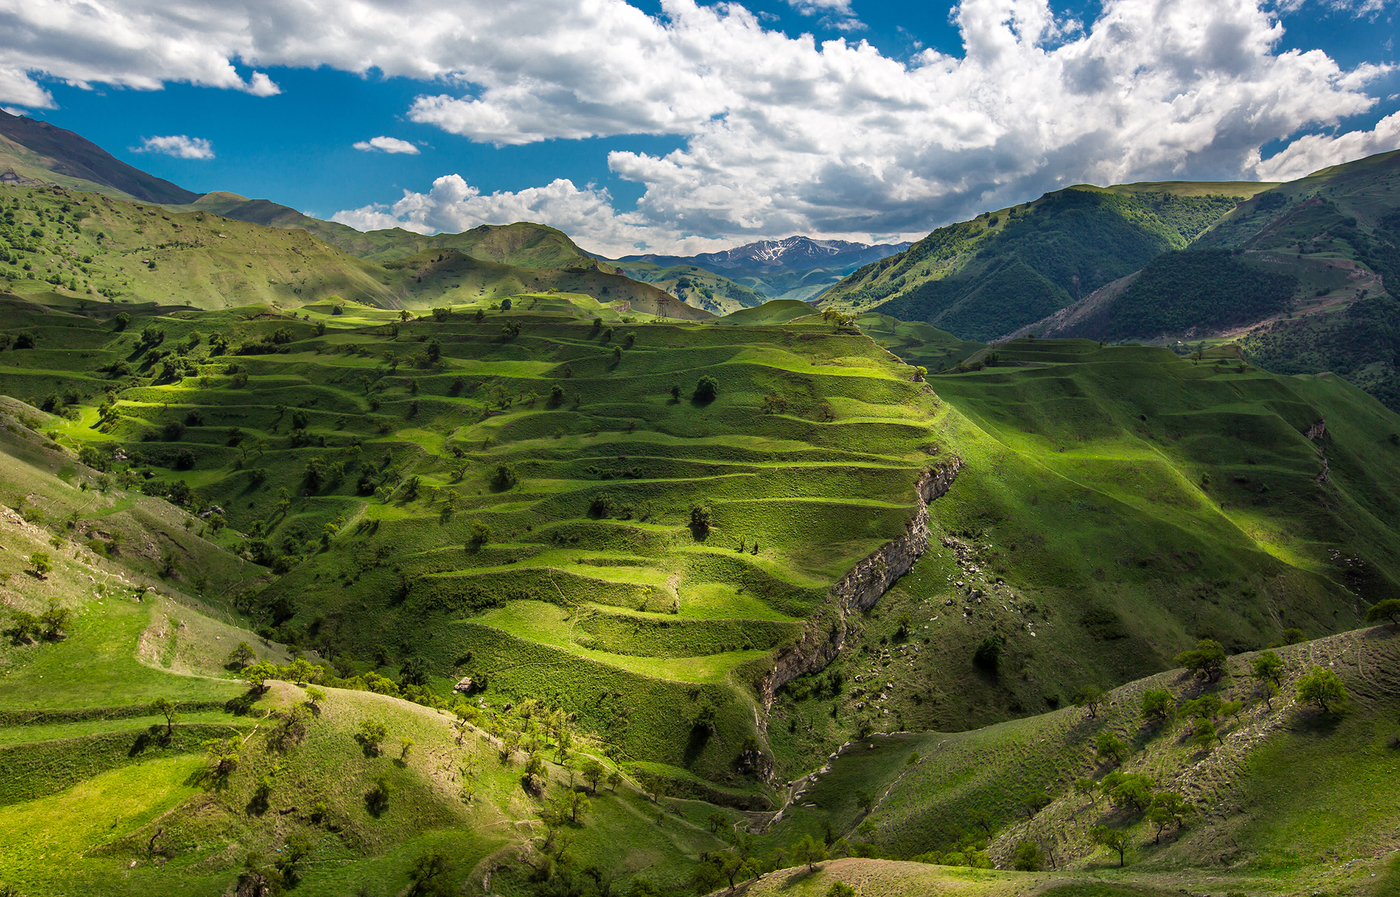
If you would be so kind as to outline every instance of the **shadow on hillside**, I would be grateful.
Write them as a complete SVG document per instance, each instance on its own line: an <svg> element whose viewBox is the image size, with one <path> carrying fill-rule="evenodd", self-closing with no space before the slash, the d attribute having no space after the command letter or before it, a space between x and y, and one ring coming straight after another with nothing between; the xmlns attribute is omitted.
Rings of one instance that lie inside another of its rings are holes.
<svg viewBox="0 0 1400 897"><path fill-rule="evenodd" d="M815 876L819 870L816 866L811 867L804 866L789 873L780 886L784 891L804 883Z"/></svg>
<svg viewBox="0 0 1400 897"><path fill-rule="evenodd" d="M1294 732L1300 735L1313 736L1332 736L1345 720L1345 715L1325 711L1312 707L1299 708L1293 728Z"/></svg>
<svg viewBox="0 0 1400 897"><path fill-rule="evenodd" d="M697 724L691 729L683 755L683 766L688 769L696 762L708 743L711 733L710 729L707 725Z"/></svg>

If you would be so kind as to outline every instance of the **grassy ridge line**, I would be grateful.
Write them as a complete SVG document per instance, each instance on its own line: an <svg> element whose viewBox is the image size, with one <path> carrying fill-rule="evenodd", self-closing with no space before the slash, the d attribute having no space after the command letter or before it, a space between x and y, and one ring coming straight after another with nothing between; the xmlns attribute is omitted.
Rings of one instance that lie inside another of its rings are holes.
<svg viewBox="0 0 1400 897"><path fill-rule="evenodd" d="M0 120L0 163L15 168L18 175L48 183L57 182L79 189L93 189L125 199L135 198L139 201L187 201L196 195L170 182L153 176L118 160L102 149L74 133L31 118L4 113Z"/></svg>
<svg viewBox="0 0 1400 897"><path fill-rule="evenodd" d="M1136 189L1073 187L1043 196L1039 200L938 229L906 251L860 269L823 295L821 303L855 311L880 310L906 320L923 320L971 339L991 339L1050 314L1109 282L1139 268L1162 250L1181 249L1236 203L1220 193L1204 195L1177 185L1164 184ZM1240 185L1220 185L1223 190Z"/></svg>

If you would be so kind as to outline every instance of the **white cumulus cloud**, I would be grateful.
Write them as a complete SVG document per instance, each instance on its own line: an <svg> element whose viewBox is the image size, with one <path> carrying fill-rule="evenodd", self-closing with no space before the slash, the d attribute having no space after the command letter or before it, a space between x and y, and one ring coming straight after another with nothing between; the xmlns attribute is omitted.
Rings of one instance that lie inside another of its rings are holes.
<svg viewBox="0 0 1400 897"><path fill-rule="evenodd" d="M243 78L238 68L319 67L422 81L406 117L479 142L504 145L635 135L679 136L681 148L664 154L619 148L607 158L612 172L645 188L637 206L619 210L603 192L571 186L572 215L583 200L606 204L609 215L583 218L600 244L643 230L655 246L663 239L752 238L792 234L918 236L948 221L1074 183L1176 178L1240 178L1341 161L1358 147L1384 144L1384 130L1367 139L1324 135L1376 105L1368 89L1392 68L1388 63L1343 67L1320 50L1283 49L1284 12L1374 14L1380 0L1104 0L1093 21L1074 22L1047 0L960 0L952 12L964 46L958 57L926 50L908 59L890 58L865 41L788 35L770 29L742 4L663 0L654 17L621 0L458 0L450 5L433 0L228 0L215 5L198 0L0 0L0 102L39 107L52 104L41 79L153 89L173 80L268 95L278 88L261 70ZM804 13L855 21L852 0L789 0ZM1262 163L1259 150L1280 141L1284 151ZM486 196L443 205L482 210Z"/></svg>
<svg viewBox="0 0 1400 897"><path fill-rule="evenodd" d="M140 146L130 148L134 152L163 154L183 159L198 160L209 160L215 157L211 142L203 138L193 138L183 135L146 137Z"/></svg>
<svg viewBox="0 0 1400 897"><path fill-rule="evenodd" d="M417 155L421 152L413 143L401 139L384 136L378 136L366 141L360 141L353 144L353 148L363 151L377 151L392 154L402 154Z"/></svg>
<svg viewBox="0 0 1400 897"><path fill-rule="evenodd" d="M332 219L363 231L399 227L421 233L460 232L480 225L528 221L546 224L563 230L586 248L615 257L656 248L658 241L668 252L672 247L687 252L713 251L730 247L730 243L718 238L697 238L649 221L637 213L618 213L607 190L590 185L579 189L570 179L557 179L546 186L484 195L458 174L438 177L426 194L405 190L401 199L392 204L379 204L338 212Z"/></svg>
<svg viewBox="0 0 1400 897"><path fill-rule="evenodd" d="M1369 155L1400 149L1400 112L1381 119L1371 130L1352 131L1333 136L1309 135L1301 137L1269 159L1255 163L1252 170L1264 181L1284 181L1296 179L1331 165L1363 158Z"/></svg>

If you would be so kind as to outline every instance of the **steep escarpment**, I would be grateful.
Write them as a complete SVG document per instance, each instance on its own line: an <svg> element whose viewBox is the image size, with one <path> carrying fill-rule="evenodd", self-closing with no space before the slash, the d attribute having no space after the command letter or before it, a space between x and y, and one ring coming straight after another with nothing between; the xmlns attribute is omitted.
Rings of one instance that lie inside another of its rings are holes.
<svg viewBox="0 0 1400 897"><path fill-rule="evenodd" d="M830 589L827 602L809 620L797 641L780 652L760 685L760 696L767 711L779 689L797 677L821 671L838 655L845 643L849 628L847 618L871 608L899 578L911 569L929 545L928 504L946 494L964 464L960 458L954 458L945 464L925 470L916 483L917 511L907 524L905 533L887 543L858 562Z"/></svg>

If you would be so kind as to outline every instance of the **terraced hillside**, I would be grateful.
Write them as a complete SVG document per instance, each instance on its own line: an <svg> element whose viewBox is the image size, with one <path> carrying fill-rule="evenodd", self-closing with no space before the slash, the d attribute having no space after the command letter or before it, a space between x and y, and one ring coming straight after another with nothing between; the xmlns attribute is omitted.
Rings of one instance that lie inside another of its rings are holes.
<svg viewBox="0 0 1400 897"><path fill-rule="evenodd" d="M108 467L119 448L134 468L154 473L145 487L197 507L219 505L227 543L280 574L254 607L269 633L344 661L398 670L425 666L439 691L468 674L502 704L523 695L556 694L624 756L687 767L712 780L744 783L761 771L754 692L774 649L787 642L853 563L901 532L915 510L914 482L944 451L927 424L935 399L908 369L857 332L839 332L815 316L771 329L646 322L582 296L517 296L509 311L483 307L406 320L399 313L325 304L304 307L301 321L256 308L214 313L164 308L141 308L120 333L108 307L97 314L11 303L5 314L38 348L8 351L2 360L4 389L76 416L59 430L95 464Z"/></svg>
<svg viewBox="0 0 1400 897"><path fill-rule="evenodd" d="M581 735L560 752L557 741L570 730L542 705L487 716L458 701L454 713L398 699L374 676L329 686L326 668L293 662L289 651L242 628L232 600L261 583L258 569L221 548L230 531L81 464L41 433L61 420L8 399L0 407L0 614L6 627L0 657L0 886L27 895L176 893L211 896L258 885L316 895L408 887L424 856L447 856L435 874L454 885L491 878L505 889L529 888L530 862L555 864L573 877L590 865L625 883L637 877L670 889L682 886L697 854L722 848L722 839L656 807L643 788ZM237 670L257 659L302 684L274 679L252 689ZM46 620L62 621L29 637L18 629L25 613ZM164 569L161 554L175 546L181 572ZM570 841L567 861L554 851L561 824ZM231 663L241 644L249 647L249 658ZM539 812L561 809L545 827ZM677 799L680 812L702 806ZM365 738L382 726L379 745ZM522 743L507 749L508 732Z"/></svg>
<svg viewBox="0 0 1400 897"><path fill-rule="evenodd" d="M0 790L4 859L35 893L59 893L75 880L126 893L174 862L194 893L217 893L240 876L276 872L271 854L308 839L317 860L300 872L306 893L334 892L346 882L408 881L417 858L438 849L457 859L451 876L525 894L579 878L588 863L625 885L640 877L674 890L709 881L706 866L746 851L749 875L793 860L801 834L845 836L849 851L940 859L980 847L930 817L984 810L988 845L1004 865L1026 835L1060 823L1089 735L1065 707L1084 686L1113 687L1172 666L1175 654L1209 636L1233 652L1350 629L1396 588L1397 418L1336 377L1278 378L1217 351L1196 364L1162 349L1029 339L977 351L928 383L862 333L785 303L741 313L748 323L667 322L576 295L542 293L420 317L338 301L307 305L294 317L265 307L224 310L5 299L11 346L0 353L0 388L39 407L9 403L0 488L24 523L6 516L6 605L38 616L51 596L80 614L69 638L0 648L0 705L18 725ZM789 796L776 783L811 771L852 735L878 745L828 781L839 790L746 841ZM277 683L244 696L219 668L238 639L285 665L284 643L325 663L282 666L264 675L319 684L321 694ZM1079 881L877 865L860 872L950 887L972 875L991 894ZM249 743L227 784L212 785L199 741ZM379 719L403 742L398 764L357 745L364 721ZM1054 804L1037 829L1023 831L1014 814L1039 785ZM120 813L103 832L65 822L62 843L27 834L78 817L107 820L105 804ZM935 332L893 324L886 337L961 354ZM1155 777L1184 775L1194 755L1163 743ZM580 784L590 759L619 776L617 793ZM587 795L597 816L575 824L557 801ZM885 595L883 590L926 531L931 546ZM984 748L1017 760L1010 778L975 760ZM158 697L175 701L185 730L151 717ZM1104 858L1077 835L1074 864L1101 867ZM463 726L391 696L454 709ZM140 800L111 801L135 780L154 783ZM1313 748L1276 742L1295 767ZM881 800L871 822L859 808L861 790ZM1256 837L1262 857L1293 835ZM926 487L961 466L946 496ZM1161 882L1194 888L1195 874L1170 873ZM981 729L955 738L896 734ZM49 544L53 570L32 567Z"/></svg>
<svg viewBox="0 0 1400 897"><path fill-rule="evenodd" d="M648 261L622 261L614 264L620 272L634 279L655 285L688 303L718 315L728 314L742 309L760 306L767 300L764 296L747 286L743 286L727 277L693 265L678 265L664 267Z"/></svg>
<svg viewBox="0 0 1400 897"><path fill-rule="evenodd" d="M1090 341L1018 340L975 354L962 372L929 377L943 404L933 426L965 463L951 492L929 507L935 544L866 616L840 659L822 673L797 679L780 695L770 717L770 735L781 770L802 771L803 757L824 756L853 732L958 731L1062 707L1084 686L1108 687L1169 668L1176 654L1209 637L1240 653L1278 642L1293 628L1312 638L1360 625L1371 604L1400 594L1395 545L1400 535L1400 448L1390 439L1400 419L1336 376L1278 377L1218 352L1198 364L1159 347L1102 347Z"/></svg>

